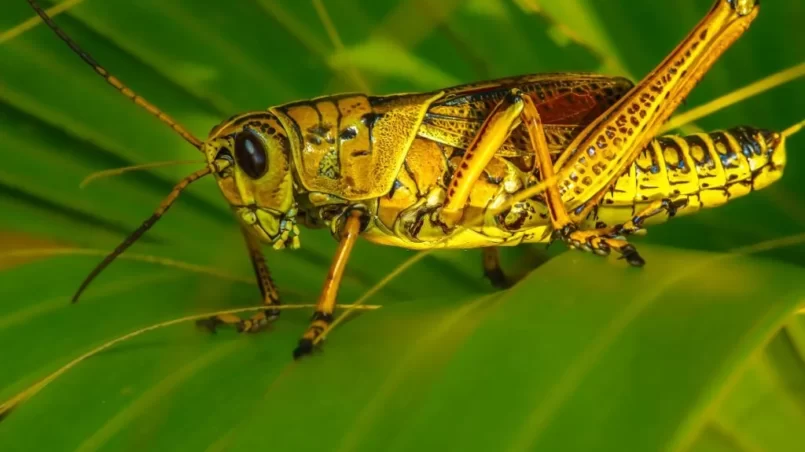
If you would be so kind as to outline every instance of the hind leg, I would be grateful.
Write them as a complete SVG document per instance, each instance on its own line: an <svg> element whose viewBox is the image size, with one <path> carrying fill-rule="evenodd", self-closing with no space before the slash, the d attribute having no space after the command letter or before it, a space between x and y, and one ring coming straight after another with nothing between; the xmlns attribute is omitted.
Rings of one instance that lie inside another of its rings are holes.
<svg viewBox="0 0 805 452"><path fill-rule="evenodd" d="M614 250L624 256L631 265L640 266L644 263L632 245L624 240L614 238L598 230L579 230L576 222L566 208L559 191L558 185L554 181L546 187L544 195L549 214L551 224L554 230L553 237L561 239L573 248L580 248L593 251L604 256ZM543 124L535 105L530 98L524 97L523 107L521 113L523 123L528 133L532 147L535 151L542 180L550 180L555 178L554 163L551 158L545 136Z"/></svg>

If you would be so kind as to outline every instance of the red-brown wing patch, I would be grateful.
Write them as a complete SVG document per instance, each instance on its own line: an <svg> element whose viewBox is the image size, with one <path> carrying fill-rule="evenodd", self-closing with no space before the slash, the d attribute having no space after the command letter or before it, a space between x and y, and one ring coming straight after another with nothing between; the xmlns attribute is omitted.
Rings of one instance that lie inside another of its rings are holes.
<svg viewBox="0 0 805 452"><path fill-rule="evenodd" d="M556 73L531 75L463 85L446 89L444 98L434 103L426 115L418 135L456 148L467 148L490 111L513 88L518 88L533 99L545 126L546 138L553 153L561 152L580 131L612 105L634 86L631 81L623 78L581 73ZM519 126L500 150L500 154L506 156L522 155L531 152L527 132Z"/></svg>

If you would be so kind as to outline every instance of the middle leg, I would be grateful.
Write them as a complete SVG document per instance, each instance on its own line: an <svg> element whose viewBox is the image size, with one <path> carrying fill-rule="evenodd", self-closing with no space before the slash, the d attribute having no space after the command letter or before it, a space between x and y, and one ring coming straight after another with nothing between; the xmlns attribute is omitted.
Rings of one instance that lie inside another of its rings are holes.
<svg viewBox="0 0 805 452"><path fill-rule="evenodd" d="M499 248L495 247L482 248L482 263L485 277L489 280L494 287L500 289L505 289L512 286L512 282L506 275L503 270L501 265Z"/></svg>

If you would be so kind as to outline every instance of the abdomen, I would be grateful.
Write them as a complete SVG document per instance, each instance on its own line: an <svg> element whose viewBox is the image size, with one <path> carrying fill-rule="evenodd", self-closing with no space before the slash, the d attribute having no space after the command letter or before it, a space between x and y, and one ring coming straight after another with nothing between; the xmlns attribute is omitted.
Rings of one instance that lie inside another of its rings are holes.
<svg viewBox="0 0 805 452"><path fill-rule="evenodd" d="M598 221L608 225L626 222L637 212L655 200L666 198L676 201L686 200L688 205L677 212L678 216L693 213L702 209L716 207L765 187L781 178L786 158L780 135L776 132L748 127L736 127L729 130L683 136L663 136L652 141L641 153L629 170L618 179L614 187L604 198L595 217L590 217L585 227L593 227ZM666 220L668 216L657 216L646 224L654 224Z"/></svg>

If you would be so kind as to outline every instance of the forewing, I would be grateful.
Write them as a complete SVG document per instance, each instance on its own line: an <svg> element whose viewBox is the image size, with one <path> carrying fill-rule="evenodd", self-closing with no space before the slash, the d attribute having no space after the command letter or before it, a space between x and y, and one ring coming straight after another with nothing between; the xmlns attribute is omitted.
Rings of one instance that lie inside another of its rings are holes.
<svg viewBox="0 0 805 452"><path fill-rule="evenodd" d="M584 127L605 111L633 87L633 83L625 78L583 73L555 73L530 75L458 86L445 90L445 97L434 103L428 111L418 133L420 137L458 148L466 149L481 126L484 120L498 102L513 88L518 88L533 99L545 127L546 139L553 155L560 153ZM528 135L522 126L518 126L500 150L497 155L512 157L531 153Z"/></svg>

